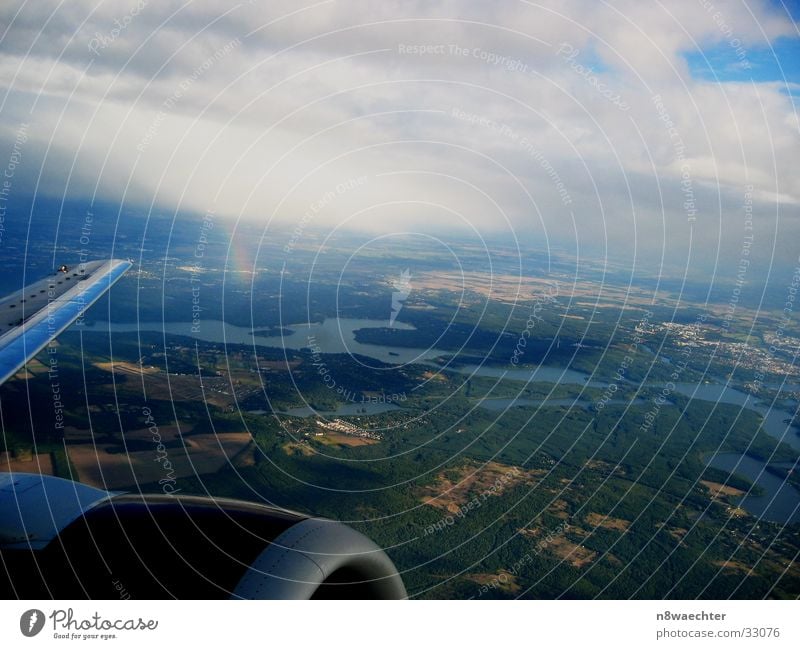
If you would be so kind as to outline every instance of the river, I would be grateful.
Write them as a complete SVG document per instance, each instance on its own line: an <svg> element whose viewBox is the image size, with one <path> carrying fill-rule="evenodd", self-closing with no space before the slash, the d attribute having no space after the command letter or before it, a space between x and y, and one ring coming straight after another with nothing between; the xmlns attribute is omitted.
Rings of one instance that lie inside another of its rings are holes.
<svg viewBox="0 0 800 649"><path fill-rule="evenodd" d="M800 523L800 492L793 486L778 476L768 471L766 463L750 456L733 453L720 453L708 459L708 465L727 472L743 475L764 491L764 495L747 494L740 499L737 504L753 515L771 521L781 523Z"/></svg>
<svg viewBox="0 0 800 649"><path fill-rule="evenodd" d="M288 335L279 335L266 336L254 334L254 328L237 326L217 320L202 320L194 328L191 322L163 322L119 323L98 322L83 327L83 331L116 332L152 332L191 337L205 342L250 345L298 350L314 346L318 347L321 353L332 354L348 353L374 359L392 365L422 362L447 353L436 349L421 349L367 344L356 341L354 332L359 329L388 327L388 321L345 318L329 318L321 323L286 324L282 326L292 332ZM399 330L414 330L413 326L396 321L392 327Z"/></svg>
<svg viewBox="0 0 800 649"><path fill-rule="evenodd" d="M83 331L124 332L147 331L192 337L206 342L253 345L299 350L313 345L322 353L346 353L355 354L394 366L403 364L424 362L433 366L430 362L434 358L449 355L446 351L433 348L424 349L367 344L356 342L354 332L359 329L387 327L388 321L350 318L329 318L320 323L287 324L282 326L292 332L270 336L256 335L252 328L236 326L216 320L203 320L194 328L190 322L95 323L83 327ZM769 407L748 394L719 383L709 384L678 383L674 388L677 393L707 402L732 404L754 411L763 417L762 428L766 434L783 441L800 452L800 439L795 428L789 426L785 421L793 416L785 411ZM588 374L571 369L544 365L530 368L465 365L447 368L464 375L532 382L578 385L602 389L609 385L605 382L591 379ZM414 330L413 326L397 321L393 327L402 330ZM662 388L664 384L656 383L650 387ZM516 406L533 405L517 401ZM341 410L334 414L351 414ZM547 405L559 405L551 400Z"/></svg>

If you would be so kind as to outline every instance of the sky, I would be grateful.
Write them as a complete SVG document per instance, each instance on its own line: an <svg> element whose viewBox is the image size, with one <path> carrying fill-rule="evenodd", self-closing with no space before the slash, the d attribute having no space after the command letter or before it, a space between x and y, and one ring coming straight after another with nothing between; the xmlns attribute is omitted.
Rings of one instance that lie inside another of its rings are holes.
<svg viewBox="0 0 800 649"><path fill-rule="evenodd" d="M535 244L601 251L633 259L735 263L750 234L763 266L798 264L800 240L800 119L800 36L797 3L707 0L654 1L626 0L374 2L324 0L223 2L6 0L0 7L0 163L6 180L5 196L120 202L146 216L152 210L195 213L301 231L316 227L374 232L462 232L522 239Z"/></svg>

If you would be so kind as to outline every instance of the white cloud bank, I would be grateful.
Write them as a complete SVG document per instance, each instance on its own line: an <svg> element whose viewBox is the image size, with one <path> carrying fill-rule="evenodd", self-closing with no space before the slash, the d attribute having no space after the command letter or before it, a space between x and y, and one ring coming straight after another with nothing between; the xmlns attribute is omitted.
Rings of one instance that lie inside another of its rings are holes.
<svg viewBox="0 0 800 649"><path fill-rule="evenodd" d="M382 230L464 226L615 249L684 250L691 229L695 241L741 240L744 203L751 188L762 241L774 243L780 226L779 255L796 256L784 237L797 232L800 179L797 170L800 130L788 83L774 80L713 82L692 77L685 53L716 48L736 68L765 53L781 37L798 39L798 27L779 6L760 2L685 1L553 2L291 2L54 2L5 2L0 10L0 145L10 152L21 124L27 124L28 139L14 188L59 196L94 196L146 206L197 211L291 225L338 184L367 179L315 212L316 222Z"/></svg>

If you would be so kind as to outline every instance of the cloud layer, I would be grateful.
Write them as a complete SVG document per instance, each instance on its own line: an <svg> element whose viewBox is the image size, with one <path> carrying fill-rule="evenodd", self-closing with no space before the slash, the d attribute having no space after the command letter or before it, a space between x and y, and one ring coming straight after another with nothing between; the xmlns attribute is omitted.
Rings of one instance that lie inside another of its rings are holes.
<svg viewBox="0 0 800 649"><path fill-rule="evenodd" d="M14 191L117 200L146 208L195 211L291 226L332 191L336 195L313 212L316 224L385 231L464 228L621 252L661 251L680 259L690 242L737 248L748 196L752 197L761 244L789 263L797 254L783 238L797 233L800 178L796 172L800 127L792 96L798 80L769 78L761 72L775 42L798 41L798 27L779 4L701 0L665 3L619 2L306 2L134 2L6 2L0 12L1 151L11 152L23 124L28 137L14 179ZM694 75L686 57L705 54L724 82Z"/></svg>

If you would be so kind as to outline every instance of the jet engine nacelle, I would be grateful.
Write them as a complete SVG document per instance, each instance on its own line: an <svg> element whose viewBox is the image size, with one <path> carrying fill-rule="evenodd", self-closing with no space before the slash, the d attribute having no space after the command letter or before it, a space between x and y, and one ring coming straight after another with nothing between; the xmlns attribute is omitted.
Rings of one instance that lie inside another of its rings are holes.
<svg viewBox="0 0 800 649"><path fill-rule="evenodd" d="M150 599L172 598L299 599L323 598L362 599L397 599L407 597L403 582L391 560L378 546L358 532L338 522L310 517L284 509L236 500L176 495L125 494L105 491L60 478L22 473L0 473L0 554L7 578L0 577L0 590L6 598L109 599L123 598Z"/></svg>

